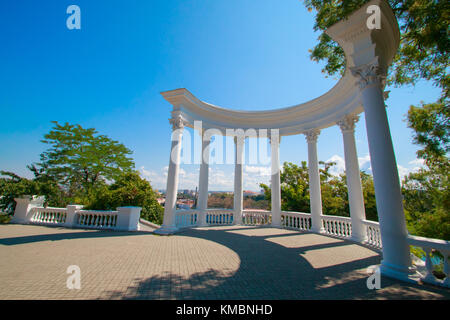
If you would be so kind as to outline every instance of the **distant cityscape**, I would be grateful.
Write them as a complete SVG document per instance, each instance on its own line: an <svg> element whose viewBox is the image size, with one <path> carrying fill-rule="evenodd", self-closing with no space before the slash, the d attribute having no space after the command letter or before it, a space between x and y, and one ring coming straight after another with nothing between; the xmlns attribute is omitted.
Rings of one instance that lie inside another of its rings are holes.
<svg viewBox="0 0 450 320"><path fill-rule="evenodd" d="M177 204L177 209L191 209L195 208L198 196L198 191L189 189L183 189L178 191L177 201L176 206ZM264 194L263 190L258 192L247 190L243 191L243 196L248 198L249 197L254 197L263 196ZM209 196L214 195L223 195L228 196L228 198L232 197L235 193L232 191L208 191ZM159 193L157 200L160 205L164 206L165 202L165 196L166 190L162 189L157 190L158 195ZM227 206L224 201L224 208Z"/></svg>

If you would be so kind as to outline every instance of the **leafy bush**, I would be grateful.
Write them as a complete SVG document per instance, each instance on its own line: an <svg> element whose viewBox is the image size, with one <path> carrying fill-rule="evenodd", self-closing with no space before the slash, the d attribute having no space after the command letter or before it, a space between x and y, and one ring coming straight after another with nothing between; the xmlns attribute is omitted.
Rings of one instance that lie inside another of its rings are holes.
<svg viewBox="0 0 450 320"><path fill-rule="evenodd" d="M163 216L163 207L157 201L157 195L147 180L141 178L136 171L131 173L127 173L121 176L111 185L102 184L90 192L87 196L85 200L80 199L87 209L98 210L114 210L118 207L125 206L137 206L142 207L141 216L142 218L157 224L162 224Z"/></svg>

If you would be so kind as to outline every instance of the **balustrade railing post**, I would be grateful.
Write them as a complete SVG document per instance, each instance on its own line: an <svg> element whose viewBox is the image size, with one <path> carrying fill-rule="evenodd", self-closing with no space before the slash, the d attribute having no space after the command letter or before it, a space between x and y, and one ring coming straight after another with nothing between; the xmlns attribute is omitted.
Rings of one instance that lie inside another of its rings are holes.
<svg viewBox="0 0 450 320"><path fill-rule="evenodd" d="M118 220L116 226L117 229L119 230L134 231L138 230L138 226L140 214L142 208L140 207L133 207L129 206L127 207L121 207L117 208L118 214Z"/></svg>
<svg viewBox="0 0 450 320"><path fill-rule="evenodd" d="M66 216L66 220L64 225L67 227L73 227L76 223L76 213L77 211L82 209L83 206L81 205L69 205L65 208L67 208Z"/></svg>
<svg viewBox="0 0 450 320"><path fill-rule="evenodd" d="M27 194L26 196L15 198L16 204L15 211L11 221L13 223L25 224L30 222L33 212L33 208L38 207L42 207L45 201L44 197L28 196Z"/></svg>

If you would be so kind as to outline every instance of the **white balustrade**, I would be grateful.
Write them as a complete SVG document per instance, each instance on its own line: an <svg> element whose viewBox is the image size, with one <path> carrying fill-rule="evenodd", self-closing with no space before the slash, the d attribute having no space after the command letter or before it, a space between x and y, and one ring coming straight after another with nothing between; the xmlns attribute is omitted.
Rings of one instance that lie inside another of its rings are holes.
<svg viewBox="0 0 450 320"><path fill-rule="evenodd" d="M450 287L450 268L449 264L450 252L450 241L441 240L415 236L409 235L407 240L409 245L418 247L422 248L425 252L425 271L420 272L422 276L421 280L425 282L446 287ZM440 252L442 256L443 260L443 272L446 278L442 279L438 279L433 273L433 262L431 258L432 253L436 253L436 251Z"/></svg>
<svg viewBox="0 0 450 320"><path fill-rule="evenodd" d="M290 229L302 230L306 231L311 229L311 215L308 213L294 212L286 211L282 211L281 214L281 226L285 228Z"/></svg>
<svg viewBox="0 0 450 320"><path fill-rule="evenodd" d="M362 222L365 228L366 235L366 239L365 242L370 245L380 249L382 248L382 244L381 235L379 224L378 222L366 220L363 220Z"/></svg>
<svg viewBox="0 0 450 320"><path fill-rule="evenodd" d="M271 212L269 211L257 210L244 210L242 216L242 223L245 225L270 225L271 223Z"/></svg>
<svg viewBox="0 0 450 320"><path fill-rule="evenodd" d="M234 219L234 210L230 209L207 209L206 212L206 223L209 225L229 225L233 223Z"/></svg>
<svg viewBox="0 0 450 320"><path fill-rule="evenodd" d="M177 228L186 228L196 226L198 222L198 219L200 215L200 211L194 210L177 210L175 214L175 224Z"/></svg>
<svg viewBox="0 0 450 320"><path fill-rule="evenodd" d="M75 226L78 227L88 228L103 229L116 229L117 225L118 215L118 211L107 211L85 210L76 210Z"/></svg>
<svg viewBox="0 0 450 320"><path fill-rule="evenodd" d="M322 218L322 225L326 234L328 234L339 237L350 238L352 234L351 219L348 217L337 216L323 215Z"/></svg>
<svg viewBox="0 0 450 320"><path fill-rule="evenodd" d="M17 203L12 223L51 225L69 227L89 228L96 229L106 229L134 231L138 229L138 224L141 208L139 207L120 207L115 211L81 210L82 206L76 205L68 205L67 208L61 208L43 207L43 201L42 197L37 198L29 196L14 199Z"/></svg>
<svg viewBox="0 0 450 320"><path fill-rule="evenodd" d="M65 223L67 216L67 210L66 208L34 207L32 210L32 214L30 219L30 223L37 224L63 225Z"/></svg>

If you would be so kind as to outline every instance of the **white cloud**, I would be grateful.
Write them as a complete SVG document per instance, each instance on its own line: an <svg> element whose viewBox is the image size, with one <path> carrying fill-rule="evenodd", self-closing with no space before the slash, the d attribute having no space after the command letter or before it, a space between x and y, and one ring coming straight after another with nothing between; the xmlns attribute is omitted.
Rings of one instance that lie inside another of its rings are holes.
<svg viewBox="0 0 450 320"><path fill-rule="evenodd" d="M271 174L271 166L244 166L244 171L243 186L244 190L258 191L262 188L259 187L260 182L270 186Z"/></svg>
<svg viewBox="0 0 450 320"><path fill-rule="evenodd" d="M209 175L209 190L219 190L224 191L229 190L233 190L234 182L234 174L230 174L220 169L216 168L211 168L210 166Z"/></svg>
<svg viewBox="0 0 450 320"><path fill-rule="evenodd" d="M244 174L254 174L264 176L270 176L271 174L271 167L267 166L250 166L246 165L245 167L244 165Z"/></svg>
<svg viewBox="0 0 450 320"><path fill-rule="evenodd" d="M168 168L167 166L163 168L158 172L152 170L148 170L143 166L141 166L140 171L141 176L145 179L149 180L153 188L158 189L165 189L167 180L167 176Z"/></svg>
<svg viewBox="0 0 450 320"><path fill-rule="evenodd" d="M358 161L360 169L360 170L364 171L368 173L372 173L372 171L370 159L370 155L368 154L363 157L358 157Z"/></svg>
<svg viewBox="0 0 450 320"><path fill-rule="evenodd" d="M400 165L397 165L399 177L401 181L406 175L408 175L410 171L410 169L408 168L406 168Z"/></svg>
<svg viewBox="0 0 450 320"><path fill-rule="evenodd" d="M337 164L331 167L329 172L333 175L338 175L344 173L345 169L345 160L341 157L338 155L334 155L329 159L325 161L328 162L334 162Z"/></svg>
<svg viewBox="0 0 450 320"><path fill-rule="evenodd" d="M400 165L398 165L399 176L402 181L403 179L403 178L409 174L414 172L418 172L420 169L424 168L425 164L423 159L416 159L409 162L408 161L409 166L410 167L406 168Z"/></svg>
<svg viewBox="0 0 450 320"><path fill-rule="evenodd" d="M412 172L416 172L420 169L424 167L424 161L421 159L416 159L408 162L408 166L398 165L398 170L399 176L401 180L407 175ZM341 156L337 155L333 155L327 162L336 162L336 165L331 168L330 171L331 174L336 175L343 173L345 170L345 160ZM370 159L370 155L369 154L358 158L359 165L360 169L372 175L372 171Z"/></svg>

